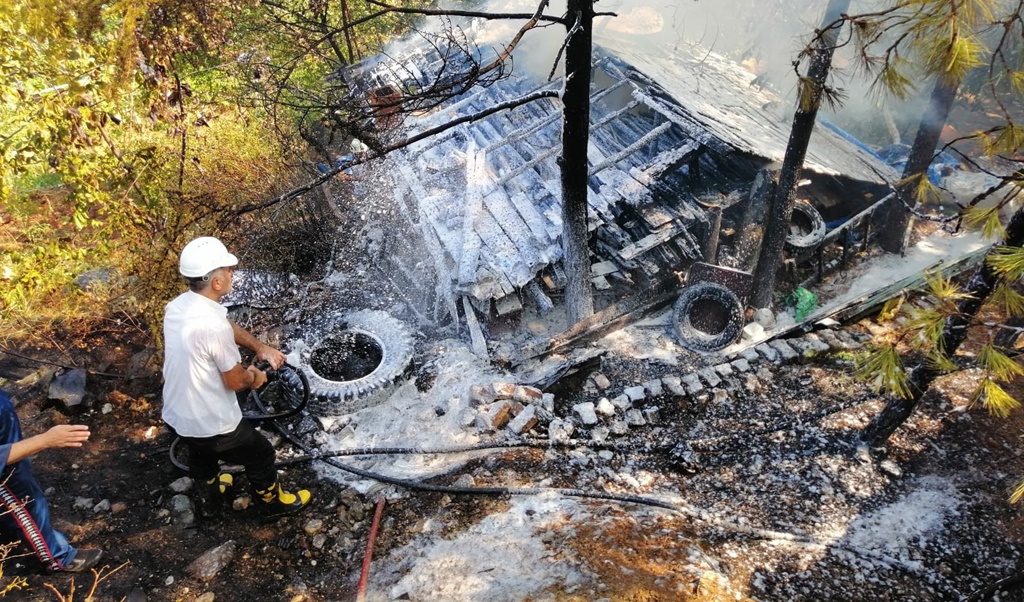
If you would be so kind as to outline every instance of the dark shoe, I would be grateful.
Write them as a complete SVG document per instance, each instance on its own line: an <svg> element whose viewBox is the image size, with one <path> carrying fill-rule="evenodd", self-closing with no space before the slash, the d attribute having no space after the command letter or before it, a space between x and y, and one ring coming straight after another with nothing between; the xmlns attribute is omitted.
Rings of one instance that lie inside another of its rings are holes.
<svg viewBox="0 0 1024 602"><path fill-rule="evenodd" d="M205 482L200 493L199 512L200 517L207 519L217 518L221 515L225 505L229 505L233 498L233 476L228 473L223 473Z"/></svg>
<svg viewBox="0 0 1024 602"><path fill-rule="evenodd" d="M78 573L83 572L92 568L103 558L103 551L100 549L86 548L79 548L72 562L67 566L60 569L65 572Z"/></svg>
<svg viewBox="0 0 1024 602"><path fill-rule="evenodd" d="M300 490L293 494L282 489L276 482L269 489L256 491L257 506L262 518L269 520L296 513L300 511L307 506L311 498L309 490Z"/></svg>

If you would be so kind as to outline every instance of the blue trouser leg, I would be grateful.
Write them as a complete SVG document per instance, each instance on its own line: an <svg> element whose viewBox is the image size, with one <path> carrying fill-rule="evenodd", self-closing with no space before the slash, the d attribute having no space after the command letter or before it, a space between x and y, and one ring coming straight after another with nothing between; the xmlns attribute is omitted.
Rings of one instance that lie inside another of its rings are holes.
<svg viewBox="0 0 1024 602"><path fill-rule="evenodd" d="M33 552L46 568L52 571L66 566L72 562L77 551L68 541L64 535L52 527L49 509L41 487L32 474L30 459L24 459L14 465L9 477L0 487L0 508L8 512L0 517L0 529L5 533L18 534L29 546Z"/></svg>

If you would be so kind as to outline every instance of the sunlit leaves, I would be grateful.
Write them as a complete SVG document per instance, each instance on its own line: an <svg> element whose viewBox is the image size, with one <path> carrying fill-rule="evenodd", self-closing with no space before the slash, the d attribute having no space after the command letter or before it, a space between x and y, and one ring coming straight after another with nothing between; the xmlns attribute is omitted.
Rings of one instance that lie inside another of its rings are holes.
<svg viewBox="0 0 1024 602"><path fill-rule="evenodd" d="M855 359L855 371L859 377L870 382L875 392L892 394L906 398L911 396L908 376L899 354L895 347L890 345L876 346Z"/></svg>
<svg viewBox="0 0 1024 602"><path fill-rule="evenodd" d="M1024 496L1024 480L1020 480L1017 484L1009 499L1009 502L1014 504L1020 501Z"/></svg>
<svg viewBox="0 0 1024 602"><path fill-rule="evenodd" d="M982 139L982 143L986 154L993 155L1002 153L1007 154L1012 154L1024 146L1024 127L1019 126L1011 122L1008 122L987 132Z"/></svg>

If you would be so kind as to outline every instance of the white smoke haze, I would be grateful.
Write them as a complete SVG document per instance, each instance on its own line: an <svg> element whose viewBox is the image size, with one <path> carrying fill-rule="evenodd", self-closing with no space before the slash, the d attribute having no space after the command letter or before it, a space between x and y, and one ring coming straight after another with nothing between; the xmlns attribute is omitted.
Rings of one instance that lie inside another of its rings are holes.
<svg viewBox="0 0 1024 602"><path fill-rule="evenodd" d="M616 14L594 18L594 42L599 45L602 39L628 39L631 44L665 50L688 44L698 44L706 49L731 58L759 76L758 82L769 87L784 99L791 113L797 85L793 63L821 25L826 0L602 0L594 5L596 12ZM871 145L883 146L894 142L890 126L894 120L902 133L902 142L909 142L924 110L933 83L927 80L916 81L916 92L908 100L898 100L872 90L871 80L855 59L854 45L846 27L833 62L831 85L842 91L842 104L834 109L823 105L821 116L848 130ZM525 69L542 78L561 75L562 66L554 63L565 38L565 29L560 25L549 25L527 33L514 56L515 70ZM475 20L471 22L454 22L487 54L500 51L512 38L523 22L512 20L487 21ZM481 4L476 10L498 13L533 13L537 7L537 0L495 0ZM891 5L887 0L853 0L848 14L861 14ZM555 0L545 12L549 15L563 15L566 10L565 0ZM452 2L451 7L466 10L466 3Z"/></svg>

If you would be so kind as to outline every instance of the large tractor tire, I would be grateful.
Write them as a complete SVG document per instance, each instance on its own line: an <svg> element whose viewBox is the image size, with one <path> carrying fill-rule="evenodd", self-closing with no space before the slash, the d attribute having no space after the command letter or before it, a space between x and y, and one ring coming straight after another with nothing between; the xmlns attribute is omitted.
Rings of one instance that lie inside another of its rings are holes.
<svg viewBox="0 0 1024 602"><path fill-rule="evenodd" d="M380 403L389 397L396 382L405 376L412 360L414 341L410 330L400 321L385 312L372 310L362 310L332 316L313 323L302 331L302 340L296 343L297 365L308 378L310 393L308 407L311 413L328 416L348 414Z"/></svg>
<svg viewBox="0 0 1024 602"><path fill-rule="evenodd" d="M824 239L826 232L825 222L819 212L808 202L798 200L794 205L790 223L789 233L785 241L785 249L791 253L802 253L811 251L818 247Z"/></svg>
<svg viewBox="0 0 1024 602"><path fill-rule="evenodd" d="M739 298L729 289L719 284L708 282L701 282L683 290L674 306L672 327L678 341L684 348L697 352L706 353L718 351L733 343L740 335L743 325L743 309Z"/></svg>

